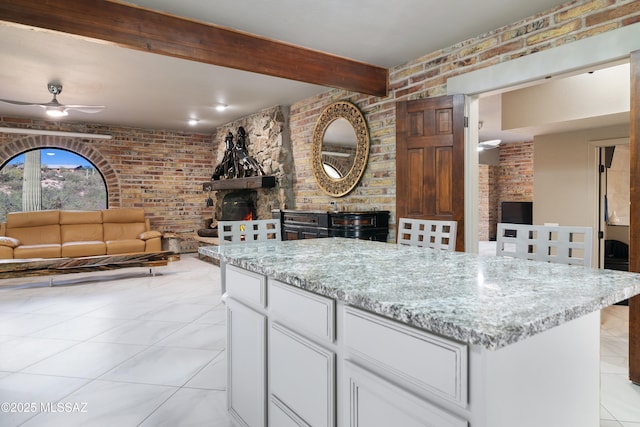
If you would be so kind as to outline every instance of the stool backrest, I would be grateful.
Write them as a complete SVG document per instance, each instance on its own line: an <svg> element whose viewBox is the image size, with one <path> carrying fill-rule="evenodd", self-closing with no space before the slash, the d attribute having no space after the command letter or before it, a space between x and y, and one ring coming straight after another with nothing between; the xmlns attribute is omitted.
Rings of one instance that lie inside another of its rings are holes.
<svg viewBox="0 0 640 427"><path fill-rule="evenodd" d="M219 245L233 243L248 243L266 241L270 240L277 241L281 241L281 227L279 219L269 219L265 220L229 221L218 221L218 227Z"/></svg>
<svg viewBox="0 0 640 427"><path fill-rule="evenodd" d="M591 267L592 263L593 233L590 227L531 225L500 223L497 227L496 255L550 262Z"/></svg>
<svg viewBox="0 0 640 427"><path fill-rule="evenodd" d="M400 218L397 230L397 244L402 245L415 246L454 251L456 243L457 225L457 221L432 220L428 220L404 218Z"/></svg>

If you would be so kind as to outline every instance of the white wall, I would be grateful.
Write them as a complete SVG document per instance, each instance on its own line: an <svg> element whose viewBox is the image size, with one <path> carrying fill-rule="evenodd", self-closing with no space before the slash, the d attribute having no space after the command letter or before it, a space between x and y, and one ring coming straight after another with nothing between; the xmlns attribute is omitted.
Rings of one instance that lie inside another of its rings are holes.
<svg viewBox="0 0 640 427"><path fill-rule="evenodd" d="M591 130L538 136L534 138L534 175L533 204L534 224L553 223L570 226L590 226L597 230L598 210L598 201L597 147L591 142L605 139L624 138L629 136L629 126L618 126Z"/></svg>
<svg viewBox="0 0 640 427"><path fill-rule="evenodd" d="M575 76L550 80L546 83L508 92L502 94L502 129L511 130L544 125L548 127L553 124L557 127L567 123L575 123L585 119L592 120L596 117L613 116L617 123L628 120L628 113L630 109L630 67L628 63L588 73L583 73ZM621 114L625 116L619 119L615 117Z"/></svg>

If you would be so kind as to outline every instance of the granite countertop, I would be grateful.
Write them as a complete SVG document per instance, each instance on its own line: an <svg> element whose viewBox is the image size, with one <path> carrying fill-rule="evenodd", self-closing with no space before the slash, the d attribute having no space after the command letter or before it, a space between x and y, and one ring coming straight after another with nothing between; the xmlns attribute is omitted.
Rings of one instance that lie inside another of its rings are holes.
<svg viewBox="0 0 640 427"><path fill-rule="evenodd" d="M456 340L496 350L640 293L640 274L547 263L503 257L484 256L344 238L325 238L268 243L238 244L198 248L201 254L220 259L225 262L343 302Z"/></svg>

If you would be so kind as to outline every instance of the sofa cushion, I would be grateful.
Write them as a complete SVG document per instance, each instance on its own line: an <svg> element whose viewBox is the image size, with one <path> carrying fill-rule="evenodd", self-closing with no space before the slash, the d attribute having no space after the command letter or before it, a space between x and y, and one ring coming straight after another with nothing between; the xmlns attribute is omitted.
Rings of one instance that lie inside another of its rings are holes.
<svg viewBox="0 0 640 427"><path fill-rule="evenodd" d="M146 227L143 209L135 208L120 208L116 209L107 209L102 211L103 219L104 241L126 240L132 240L137 239L142 232L146 231Z"/></svg>
<svg viewBox="0 0 640 427"><path fill-rule="evenodd" d="M59 245L61 241L60 238L60 227L57 223L53 225L48 225L25 227L11 228L7 227L7 236L18 239L22 245L56 244Z"/></svg>
<svg viewBox="0 0 640 427"><path fill-rule="evenodd" d="M74 241L63 243L61 247L61 257L81 257L102 255L106 255L106 244L102 241Z"/></svg>
<svg viewBox="0 0 640 427"><path fill-rule="evenodd" d="M12 212L7 214L7 219L6 224L7 229L12 229L26 227L30 227L50 225L59 225L59 210L46 210L44 211L22 212Z"/></svg>
<svg viewBox="0 0 640 427"><path fill-rule="evenodd" d="M94 241L103 241L102 211L85 211L75 210L66 211L64 210L60 212L61 236L61 243L71 242Z"/></svg>
<svg viewBox="0 0 640 427"><path fill-rule="evenodd" d="M145 232L145 227L144 223L103 223L104 237L104 241L127 240L137 240L141 233Z"/></svg>
<svg viewBox="0 0 640 427"><path fill-rule="evenodd" d="M103 241L103 228L102 224L69 224L67 225L61 225L60 229L61 237L61 241L63 244L69 242L96 241Z"/></svg>
<svg viewBox="0 0 640 427"><path fill-rule="evenodd" d="M61 225L76 224L102 224L102 211L92 211L70 210L64 210L60 212L60 218L59 222Z"/></svg>
<svg viewBox="0 0 640 427"><path fill-rule="evenodd" d="M106 240L106 253L109 255L126 253L145 252L145 242L141 240L137 239L125 239L121 240Z"/></svg>
<svg viewBox="0 0 640 427"><path fill-rule="evenodd" d="M59 258L61 253L61 248L60 244L36 244L34 245L22 245L18 247L14 248L13 259L37 258Z"/></svg>

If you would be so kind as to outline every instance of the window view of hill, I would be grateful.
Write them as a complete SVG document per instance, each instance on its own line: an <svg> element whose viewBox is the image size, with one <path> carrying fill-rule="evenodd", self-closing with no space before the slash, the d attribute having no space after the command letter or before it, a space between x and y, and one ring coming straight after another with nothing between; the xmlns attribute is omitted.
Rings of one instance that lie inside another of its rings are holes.
<svg viewBox="0 0 640 427"><path fill-rule="evenodd" d="M35 157L35 163L33 159L36 153L31 152L17 156L12 159L0 169L0 222L5 222L7 213L34 210L62 209L71 210L94 210L106 208L107 193L103 178L93 165L84 158L68 151L55 149L42 149ZM26 187L39 181L40 185L35 190Z"/></svg>

